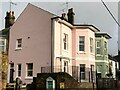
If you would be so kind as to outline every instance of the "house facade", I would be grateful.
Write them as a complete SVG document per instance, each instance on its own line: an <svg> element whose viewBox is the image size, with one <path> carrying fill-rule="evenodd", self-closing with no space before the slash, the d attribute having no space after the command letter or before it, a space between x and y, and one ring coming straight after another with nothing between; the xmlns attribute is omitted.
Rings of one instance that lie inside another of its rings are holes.
<svg viewBox="0 0 120 90"><path fill-rule="evenodd" d="M94 72L95 70L95 44L94 46L95 40L95 32L96 32L100 31L93 26L91 25L73 25L66 21L59 18L57 18L53 20L54 24L55 27L53 28L54 32L54 62L54 67L59 67L59 70L56 71L58 71L60 70L68 73L73 76L73 77L79 81L83 81L87 82L91 81L91 76L92 74L90 72L92 67Z"/></svg>
<svg viewBox="0 0 120 90"><path fill-rule="evenodd" d="M0 78L1 76L0 81L1 79L0 84L1 85L0 89L3 88L1 89L5 89L7 84L7 78L8 64L8 52L9 44L8 46L9 42L9 32L10 28L14 23L15 18L14 13L15 12L10 10L8 13L8 11L6 12L5 21L5 28L0 31L0 59L1 57L0 66Z"/></svg>
<svg viewBox="0 0 120 90"><path fill-rule="evenodd" d="M96 39L96 62L97 76L100 78L108 78L109 71L109 67L108 52L108 39L112 38L106 33L95 33Z"/></svg>
<svg viewBox="0 0 120 90"><path fill-rule="evenodd" d="M95 26L91 25L74 25L74 14L72 9L69 9L68 16L68 21L63 17L65 16L59 17L54 17L55 15L48 12L42 9L30 4L28 4L28 5L21 15L19 17L11 28L10 34L9 49L9 63L8 78L8 82L12 83L15 78L20 77L24 84L25 83L31 83L33 79L33 77L36 77L37 73L61 72L65 72L69 74L79 81L84 82L91 82L93 81L93 77L95 77L95 72L96 68L95 63L95 32L99 31Z"/></svg>
<svg viewBox="0 0 120 90"><path fill-rule="evenodd" d="M53 16L54 15L37 7L30 4L28 4L28 5L21 15L18 18L14 24L11 28L10 33L9 50L9 63L8 78L8 82L12 83L14 79L18 77L25 83L30 83L32 80L34 75L35 76L41 72L41 67L44 66L50 66L51 64L51 19Z"/></svg>
<svg viewBox="0 0 120 90"><path fill-rule="evenodd" d="M119 63L118 62L113 56L109 55L108 54L109 64L110 70L109 71L111 72L112 76L110 76L116 80L118 79L117 71L119 70Z"/></svg>

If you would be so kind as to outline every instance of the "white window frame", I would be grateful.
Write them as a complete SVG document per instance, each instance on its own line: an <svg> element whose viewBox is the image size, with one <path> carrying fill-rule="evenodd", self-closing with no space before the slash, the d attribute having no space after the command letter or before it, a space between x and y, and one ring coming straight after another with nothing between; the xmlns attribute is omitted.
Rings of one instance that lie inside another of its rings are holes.
<svg viewBox="0 0 120 90"><path fill-rule="evenodd" d="M100 41L96 41L96 55L101 55L101 50L100 49L101 47L101 41L99 40ZM97 51L98 48L100 51L100 52L99 54ZM99 47L98 45L99 42Z"/></svg>
<svg viewBox="0 0 120 90"><path fill-rule="evenodd" d="M79 36L79 48L78 47L79 51L80 52L85 52L85 36ZM83 45L83 50L79 49L82 48L81 45L82 47ZM82 37L83 41L81 39Z"/></svg>
<svg viewBox="0 0 120 90"><path fill-rule="evenodd" d="M93 38L90 38L90 52L93 53Z"/></svg>
<svg viewBox="0 0 120 90"><path fill-rule="evenodd" d="M22 64L18 64L17 67L17 75L18 77L21 77L22 73ZM21 65L21 69L19 71L19 65ZM19 72L20 72L20 76L19 76Z"/></svg>
<svg viewBox="0 0 120 90"><path fill-rule="evenodd" d="M33 77L33 63L26 63L26 77L29 78ZM32 69L30 70L28 69L28 65L29 65L32 64ZM28 72L32 72L32 76L31 74L29 77Z"/></svg>
<svg viewBox="0 0 120 90"><path fill-rule="evenodd" d="M64 50L68 50L68 34L64 33L63 42L63 46Z"/></svg>
<svg viewBox="0 0 120 90"><path fill-rule="evenodd" d="M86 78L86 65L84 64L80 64L80 80L85 80ZM81 68L84 68L84 71L81 71ZM84 78L82 78L83 76L84 74Z"/></svg>
<svg viewBox="0 0 120 90"><path fill-rule="evenodd" d="M107 43L108 42L104 41L104 54L107 55Z"/></svg>
<svg viewBox="0 0 120 90"><path fill-rule="evenodd" d="M16 49L22 49L22 38L20 38L16 40ZM20 43L19 41L20 39ZM20 46L19 47L19 45L20 45Z"/></svg>

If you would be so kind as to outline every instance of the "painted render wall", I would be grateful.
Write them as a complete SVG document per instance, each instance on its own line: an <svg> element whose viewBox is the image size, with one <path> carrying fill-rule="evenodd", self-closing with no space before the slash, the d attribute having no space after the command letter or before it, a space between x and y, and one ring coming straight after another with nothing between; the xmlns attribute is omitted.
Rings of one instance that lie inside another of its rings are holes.
<svg viewBox="0 0 120 90"><path fill-rule="evenodd" d="M91 67L89 66L94 65L94 71L96 70L95 61L95 43L94 45L95 41L95 32L88 27L88 26L77 28L73 26L70 25L59 18L59 19L54 20L54 25L55 23L54 28L55 26L54 31L54 56L55 54L54 59L54 66L57 67L59 66L63 68L64 66L63 62L66 61L68 61L69 62L68 67L72 74L72 67L70 66L79 66L80 68L80 64L85 64L86 66L86 72L89 73ZM79 52L79 36L85 36L85 52ZM68 51L64 50L63 45L63 35L64 33L68 34ZM93 38L93 53L90 53L90 38ZM60 59L60 57L67 57L71 60L64 59ZM89 76L90 75L86 74L87 79L88 81ZM69 74L71 75L70 72Z"/></svg>
<svg viewBox="0 0 120 90"><path fill-rule="evenodd" d="M77 28L72 25L64 20L59 19L61 18L56 19L52 19L54 21L51 21L51 19L53 16L54 15L37 7L30 4L29 4L20 16L12 27L10 31L9 56L9 63L14 63L14 80L17 76L17 66L18 64L22 64L22 75L20 78L22 79L23 83L29 83L32 81L32 77L26 77L26 64L29 63L33 63L33 76L36 77L37 73L40 73L41 71L41 67L50 67L51 65L51 53L52 55L52 62L54 70L54 72L60 72L59 67L61 67L63 72L64 68L64 61L68 61L68 68L69 68L68 72L71 76L72 74L72 66L80 66L80 64L86 64L86 68L90 68L91 63L95 68L95 47L93 48L94 52L92 53L90 53L90 37L93 38L93 43L95 43L95 34L94 30L92 30L87 26ZM78 51L79 47L78 48L79 40L79 36L80 36L83 35L85 36L85 52L83 53L81 53ZM63 45L63 37L64 33L68 34L68 50L64 50ZM22 38L22 49L16 49L16 40ZM9 76L10 72L8 75L8 83L9 81ZM52 47L51 45L52 42Z"/></svg>
<svg viewBox="0 0 120 90"><path fill-rule="evenodd" d="M60 68L61 67L63 72L64 69L64 61L67 61L68 63L68 72L71 76L72 74L72 29L62 23L59 22L59 20L54 20L54 25L55 23L54 27L55 25L54 30L54 66ZM68 35L68 49L66 50L64 50L64 42L63 44L64 33Z"/></svg>
<svg viewBox="0 0 120 90"><path fill-rule="evenodd" d="M99 40L101 41L100 48L101 52L100 50L101 54L99 55L96 54L96 67L97 65L96 69L97 67L97 72L100 73L101 73L101 77L106 78L107 78L107 75L105 75L109 73L108 70L109 72L109 67L108 54L108 39L104 37L101 35L101 37L96 37L96 41L100 41ZM105 46L104 42L107 42L107 51L106 55L104 49L105 48L104 44Z"/></svg>
<svg viewBox="0 0 120 90"><path fill-rule="evenodd" d="M104 38L106 37L100 36L102 37L96 37L96 41L100 41L99 40L101 41L100 49L101 47L100 51L101 49L100 53L101 51L101 55L97 55L96 53L96 59L99 60L108 60L108 39ZM107 42L107 53L106 55L104 51L105 45L104 47L104 42Z"/></svg>
<svg viewBox="0 0 120 90"><path fill-rule="evenodd" d="M76 66L79 66L79 64L84 64L85 63L87 68L90 68L90 66L92 63L95 67L95 45L94 47L95 37L94 32L87 28L80 28L75 30L77 31L75 32L76 34L76 43L75 41L76 45L75 47L74 47L76 51L75 54L76 58L75 56L76 60ZM85 36L85 52L80 52L79 49L79 36ZM93 53L90 53L90 38L93 38Z"/></svg>
<svg viewBox="0 0 120 90"><path fill-rule="evenodd" d="M15 72L14 73L14 80L17 76L17 64L22 64L22 74L21 78L23 82L27 83L32 81L32 77L26 77L26 63L33 63L33 76L36 76L38 72L39 74L41 71L41 66L50 66L51 64L51 19L53 16L52 14L37 7L30 4L29 4L23 12L18 18L15 23L12 27L10 31L10 36L9 53L9 63L13 63L15 64L14 67ZM17 48L16 50L16 40L20 38L22 38L22 49L18 50ZM8 76L8 80L9 82L9 78ZM8 72L10 72L9 70Z"/></svg>
<svg viewBox="0 0 120 90"><path fill-rule="evenodd" d="M85 28L77 28L73 33L75 37L73 38L76 38L73 44L74 44L73 50L75 50L75 53L72 55L76 57L75 58L73 62L74 65L75 63L75 66L79 66L79 71L80 69L80 64L85 64L85 74L86 72L85 76L85 80L82 80L82 82L89 82L89 78L91 80L89 76L90 72L89 74L91 66L92 65L94 65L94 71L96 71L95 60L95 44L94 46L95 40L95 32L91 30L87 27L88 28L84 27ZM79 49L79 36L84 36L85 38L85 51L84 52L80 52ZM90 38L93 38L93 53L90 52ZM78 77L80 77L80 73L78 73Z"/></svg>

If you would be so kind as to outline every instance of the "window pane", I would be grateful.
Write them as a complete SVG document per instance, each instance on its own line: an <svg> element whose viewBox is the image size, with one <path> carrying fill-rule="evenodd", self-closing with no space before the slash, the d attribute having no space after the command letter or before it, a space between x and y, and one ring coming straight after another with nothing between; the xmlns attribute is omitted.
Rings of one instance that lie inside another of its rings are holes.
<svg viewBox="0 0 120 90"><path fill-rule="evenodd" d="M21 64L18 65L18 70L21 70Z"/></svg>
<svg viewBox="0 0 120 90"><path fill-rule="evenodd" d="M10 64L10 69L14 69L14 64L12 64L14 63Z"/></svg>
<svg viewBox="0 0 120 90"><path fill-rule="evenodd" d="M90 52L93 52L93 38L90 38Z"/></svg>
<svg viewBox="0 0 120 90"><path fill-rule="evenodd" d="M28 76L33 76L32 73L32 71L28 71L27 77Z"/></svg>
<svg viewBox="0 0 120 90"><path fill-rule="evenodd" d="M101 52L100 48L101 44L100 46L101 42L100 41L96 41L96 54L100 54L100 50Z"/></svg>
<svg viewBox="0 0 120 90"><path fill-rule="evenodd" d="M18 76L21 76L21 64L18 64Z"/></svg>
<svg viewBox="0 0 120 90"><path fill-rule="evenodd" d="M0 45L4 45L5 43L5 41L0 41Z"/></svg>
<svg viewBox="0 0 120 90"><path fill-rule="evenodd" d="M97 41L97 47L100 47L100 41Z"/></svg>
<svg viewBox="0 0 120 90"><path fill-rule="evenodd" d="M18 47L22 47L22 45L20 44L18 44Z"/></svg>
<svg viewBox="0 0 120 90"><path fill-rule="evenodd" d="M81 72L81 77L80 75L81 79L85 79L85 72Z"/></svg>
<svg viewBox="0 0 120 90"><path fill-rule="evenodd" d="M21 76L21 71L18 71L18 76Z"/></svg>
<svg viewBox="0 0 120 90"><path fill-rule="evenodd" d="M80 46L79 51L84 51L84 45L80 45L79 48Z"/></svg>
<svg viewBox="0 0 120 90"><path fill-rule="evenodd" d="M97 54L100 54L100 48L97 48Z"/></svg>
<svg viewBox="0 0 120 90"><path fill-rule="evenodd" d="M28 70L32 70L33 68L33 64L28 64Z"/></svg>
<svg viewBox="0 0 120 90"><path fill-rule="evenodd" d="M104 45L106 49L107 47L107 42L104 42Z"/></svg>
<svg viewBox="0 0 120 90"><path fill-rule="evenodd" d="M5 51L5 46L0 46L0 51Z"/></svg>
<svg viewBox="0 0 120 90"><path fill-rule="evenodd" d="M51 89L53 88L53 82L52 81L48 81L48 88Z"/></svg>
<svg viewBox="0 0 120 90"><path fill-rule="evenodd" d="M18 43L21 43L22 41L22 39L18 39Z"/></svg>

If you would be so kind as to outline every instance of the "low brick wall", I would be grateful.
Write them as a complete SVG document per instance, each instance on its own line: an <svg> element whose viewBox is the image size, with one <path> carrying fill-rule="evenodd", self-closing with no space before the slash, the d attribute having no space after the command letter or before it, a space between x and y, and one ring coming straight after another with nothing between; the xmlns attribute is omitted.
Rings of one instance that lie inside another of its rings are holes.
<svg viewBox="0 0 120 90"><path fill-rule="evenodd" d="M53 90L63 90L59 87L62 87L60 85L61 83L64 84L64 90L80 90L78 89L83 90L81 89L86 90L93 90L93 83L80 83L76 81L73 77L66 73L62 72L60 73L41 73L37 74L37 77L34 77L33 80L32 84L27 85L27 90L46 90L46 80L48 77L52 77L55 81L55 89ZM94 89L96 87L95 83L94 85Z"/></svg>

